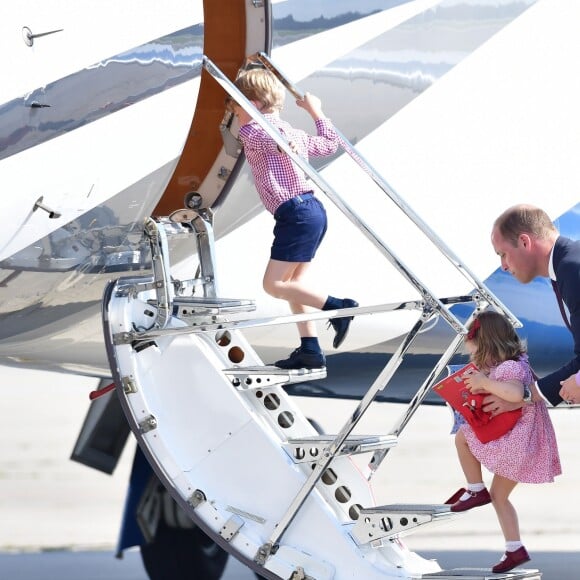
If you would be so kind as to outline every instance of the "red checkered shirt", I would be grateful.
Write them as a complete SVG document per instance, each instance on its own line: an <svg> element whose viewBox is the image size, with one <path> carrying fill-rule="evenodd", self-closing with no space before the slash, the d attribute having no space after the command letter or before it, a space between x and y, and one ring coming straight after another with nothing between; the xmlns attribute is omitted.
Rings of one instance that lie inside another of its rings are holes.
<svg viewBox="0 0 580 580"><path fill-rule="evenodd" d="M266 209L273 214L282 203L298 195L313 190L303 172L290 158L286 153L280 151L276 142L253 120L239 128L239 136L244 148L245 154L253 174L257 191ZM296 146L298 155L307 160L311 156L327 156L333 154L338 148L339 138L330 120L325 118L316 120L317 136L311 135L301 130L293 128L290 124L282 120L276 112L263 115L267 121L280 131L286 140Z"/></svg>

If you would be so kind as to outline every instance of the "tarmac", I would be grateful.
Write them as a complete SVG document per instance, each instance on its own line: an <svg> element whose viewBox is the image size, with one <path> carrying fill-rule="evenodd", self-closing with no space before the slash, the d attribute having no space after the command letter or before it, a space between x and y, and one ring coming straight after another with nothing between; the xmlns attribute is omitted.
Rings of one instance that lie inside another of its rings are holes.
<svg viewBox="0 0 580 580"><path fill-rule="evenodd" d="M0 367L0 387L2 416L0 431L0 578L21 580L84 579L130 580L145 577L134 554L119 562L113 558L135 443L130 439L114 474L110 476L73 462L69 458L89 403L89 392L96 387L96 380L75 376ZM511 499L518 512L522 539L533 559L525 568L540 568L544 580L574 580L580 578L580 509L575 501L580 484L580 463L576 446L580 430L580 409L555 409L550 412L555 427L564 473L551 484L517 486ZM464 483L450 431L452 415L446 407L422 406L414 415L372 480L377 505L395 503L441 503ZM456 567L492 566L504 551L503 538L492 506L485 506L460 515L455 519L421 529L403 539L408 547L426 557L436 557L443 568ZM337 433L359 402L300 397L296 399L306 415L317 420L327 433ZM356 428L357 433L388 433L407 408L402 404L377 403L372 406ZM104 573L102 557L110 556L121 575ZM62 554L73 570L69 576L58 567L54 554ZM228 576L230 580L254 577L233 561L234 575ZM83 574L79 576L78 555L84 555ZM369 456L356 459L364 466ZM26 576L27 567L32 565L32 575ZM489 484L492 476L486 473L485 478ZM7 571L20 570L15 576Z"/></svg>

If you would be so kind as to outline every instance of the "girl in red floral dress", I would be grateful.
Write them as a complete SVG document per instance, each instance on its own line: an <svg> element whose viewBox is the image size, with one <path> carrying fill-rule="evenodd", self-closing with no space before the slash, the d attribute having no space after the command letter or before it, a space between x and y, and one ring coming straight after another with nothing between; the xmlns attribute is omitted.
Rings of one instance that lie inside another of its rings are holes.
<svg viewBox="0 0 580 580"><path fill-rule="evenodd" d="M506 572L530 560L528 553L521 541L517 513L508 498L518 483L542 483L553 482L554 477L562 474L556 438L546 403L535 386L533 373L527 358L525 347L508 319L497 312L489 310L481 313L470 325L466 341L466 347L479 371L463 376L465 383L472 393L489 393L511 402L522 402L522 415L512 430L501 437L483 444L466 422L460 426L455 439L459 460L467 481L467 488L459 490L447 503L451 503L451 511L457 512L492 503L497 515L506 543L505 555L492 569L493 573ZM483 482L482 465L495 475L489 492Z"/></svg>

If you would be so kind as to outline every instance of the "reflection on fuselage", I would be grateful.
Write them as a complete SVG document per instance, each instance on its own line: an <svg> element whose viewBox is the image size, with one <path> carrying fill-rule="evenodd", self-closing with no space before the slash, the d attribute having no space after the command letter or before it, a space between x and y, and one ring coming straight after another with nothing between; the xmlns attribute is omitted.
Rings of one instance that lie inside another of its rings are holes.
<svg viewBox="0 0 580 580"><path fill-rule="evenodd" d="M299 83L301 88L321 96L327 113L355 145L408 104L492 36L534 3L530 0L489 5L466 2L444 2L371 40L361 42L357 48L341 56ZM142 207L137 211L126 202L135 195L128 191L118 193L96 208L9 258L1 265L0 276L4 283L0 323L7 340L24 313L34 308L37 321L48 326L61 320L62 310L54 308L55 304L86 304L87 317L98 314L98 301L112 268L119 275L147 265L147 249L137 228L157 200L147 198L147 188L139 188ZM203 26L193 25L161 39L156 39L39 88L23 98L27 103L58 100L60 106L43 109L43 122L34 127L34 131L18 131L21 121L16 111L21 103L11 102L0 107L0 160L88 124L199 75L203 43ZM345 11L342 3L331 0L304 2L292 1L273 4L272 50L329 29L348 28L348 23L404 2L375 0L356 3L355 9ZM526 325L523 330L532 349L549 335L549 344L557 351L570 339L560 323L555 305L543 285L524 287L497 272L487 281L490 287ZM288 108L288 120L299 126L307 121L295 108ZM538 295L546 305L540 322L535 304ZM576 224L574 212L561 218L559 225ZM42 293L32 278L43 271ZM438 332L433 332L435 342L424 349L438 348ZM530 289L535 291L534 303L529 303ZM551 332L546 333L546 319Z"/></svg>

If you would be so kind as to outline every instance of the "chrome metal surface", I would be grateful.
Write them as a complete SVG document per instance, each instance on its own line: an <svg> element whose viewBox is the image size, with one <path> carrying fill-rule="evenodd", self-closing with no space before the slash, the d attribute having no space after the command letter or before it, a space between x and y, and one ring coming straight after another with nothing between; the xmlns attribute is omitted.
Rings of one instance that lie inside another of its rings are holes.
<svg viewBox="0 0 580 580"><path fill-rule="evenodd" d="M229 542L233 539L240 529L244 524L244 520L236 514L233 514L222 527L219 533L222 538Z"/></svg>
<svg viewBox="0 0 580 580"><path fill-rule="evenodd" d="M313 466L312 472L290 505L266 544L276 546L278 542L296 516L301 507L352 431L373 401L377 393L387 385L402 361L405 354L410 347L414 339L427 320L421 319L416 322L413 328L401 343L397 351L391 358L385 367L368 390L333 442L325 449L321 457Z"/></svg>
<svg viewBox="0 0 580 580"><path fill-rule="evenodd" d="M312 320L324 320L348 315L353 316L403 310L420 310L424 307L421 302L413 301L399 303L339 309L323 311L316 311L311 313L270 317L227 321L177 328L155 329L143 331L137 331L120 335L115 339L128 341L135 340L144 340L169 335L175 335L202 332L211 332L226 329L238 329L294 323Z"/></svg>
<svg viewBox="0 0 580 580"><path fill-rule="evenodd" d="M170 282L170 268L166 232L154 218L148 218L145 223L145 233L150 241L154 281L156 292L156 316L154 322L155 327L162 328L166 326L171 315L171 308L173 297L173 286Z"/></svg>
<svg viewBox="0 0 580 580"><path fill-rule="evenodd" d="M325 453L330 444L335 440L336 436L332 435L321 435L312 437L297 439L291 439L283 445L286 450L295 463L312 462ZM337 451L336 456L341 455L352 455L370 452L374 450L394 447L398 442L398 437L391 435L386 435L382 436L374 435L365 436L359 435L351 436L347 437L342 447Z"/></svg>
<svg viewBox="0 0 580 580"><path fill-rule="evenodd" d="M368 544L381 539L397 537L413 531L418 527L426 525L439 520L457 516L457 514L450 511L450 505L425 504L415 505L387 505L361 510L359 517L350 533L358 544Z"/></svg>
<svg viewBox="0 0 580 580"><path fill-rule="evenodd" d="M290 384L326 378L326 368L316 369L283 369L269 365L266 366L250 367L236 367L224 369L223 373L231 378L232 385L241 390L265 388L279 385Z"/></svg>

